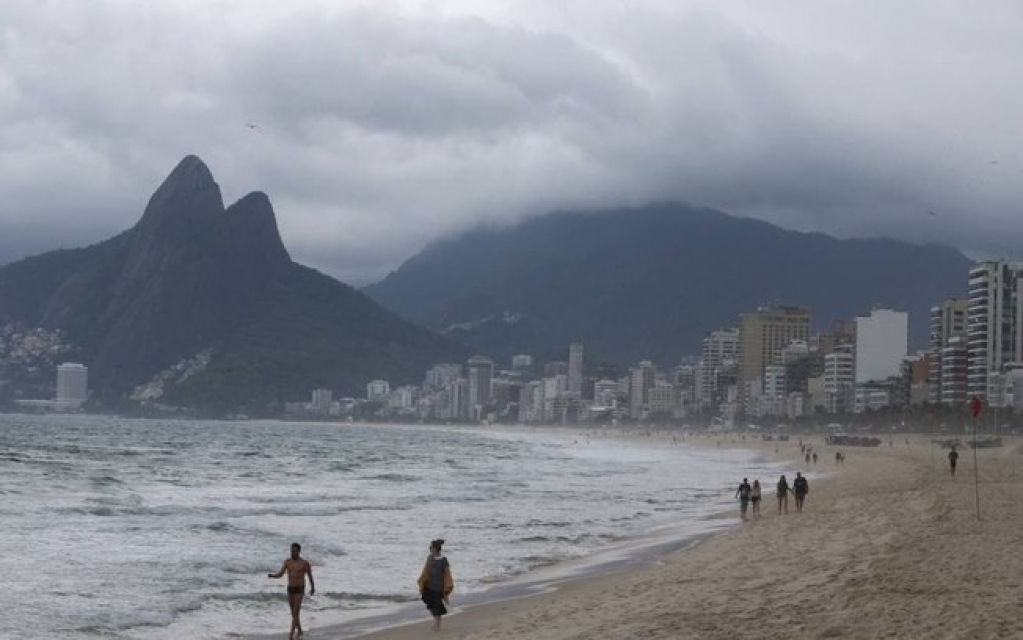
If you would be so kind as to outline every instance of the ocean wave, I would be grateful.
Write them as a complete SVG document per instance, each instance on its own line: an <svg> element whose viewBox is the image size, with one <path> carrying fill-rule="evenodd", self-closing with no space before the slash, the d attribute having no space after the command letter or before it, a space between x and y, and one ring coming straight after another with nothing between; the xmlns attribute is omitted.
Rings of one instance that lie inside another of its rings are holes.
<svg viewBox="0 0 1023 640"><path fill-rule="evenodd" d="M119 502L107 503L97 500L94 506L62 507L52 510L57 513L69 515L90 515L102 517L126 517L149 516L163 518L181 516L199 516L218 515L229 518L246 518L272 516L289 517L331 517L351 512L370 511L390 512L411 510L412 506L404 505L356 505L314 506L306 505L253 508L187 506L166 505L144 506L136 503L124 504ZM208 528L208 524L194 525L200 529Z"/></svg>
<svg viewBox="0 0 1023 640"><path fill-rule="evenodd" d="M369 480L378 480L398 482L411 482L419 480L419 477L405 474L393 473L384 473L379 475L368 476L364 479Z"/></svg>
<svg viewBox="0 0 1023 640"><path fill-rule="evenodd" d="M589 542L604 543L621 541L627 539L627 536L611 534L591 534L587 533L574 536L570 536L558 535L554 536L534 535L520 538L515 542L524 543L555 543L576 545Z"/></svg>
<svg viewBox="0 0 1023 640"><path fill-rule="evenodd" d="M418 600L418 596L412 593L387 594L320 591L318 590L314 597L340 603L347 602L355 602L364 603L375 602L391 604L396 603L403 603ZM231 602L275 603L281 600L281 590L275 589L271 591L232 593L215 593L207 595L206 599L212 601Z"/></svg>
<svg viewBox="0 0 1023 640"><path fill-rule="evenodd" d="M90 484L97 487L110 486L123 486L125 482L111 475L100 475L98 476L91 476L89 479Z"/></svg>

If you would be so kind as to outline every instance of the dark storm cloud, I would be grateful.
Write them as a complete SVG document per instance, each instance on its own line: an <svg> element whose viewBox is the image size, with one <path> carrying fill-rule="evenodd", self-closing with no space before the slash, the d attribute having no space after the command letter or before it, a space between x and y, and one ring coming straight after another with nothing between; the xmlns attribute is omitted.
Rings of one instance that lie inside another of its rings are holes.
<svg viewBox="0 0 1023 640"><path fill-rule="evenodd" d="M709 205L801 229L951 243L977 255L1020 256L1010 237L1021 234L1023 103L1015 67L1023 52L1023 18L1018 4L991 2L965 13L953 2L856 3L596 2L568 1L507 4L389 2L346 8L337 3L180 3L159 7L110 2L68 3L11 2L0 5L0 259L57 246L89 243L131 225L163 176L185 153L197 153L209 163L229 202L255 188L269 193L292 256L356 284L379 278L431 239L481 224L502 224L553 209L609 206L675 199Z"/></svg>

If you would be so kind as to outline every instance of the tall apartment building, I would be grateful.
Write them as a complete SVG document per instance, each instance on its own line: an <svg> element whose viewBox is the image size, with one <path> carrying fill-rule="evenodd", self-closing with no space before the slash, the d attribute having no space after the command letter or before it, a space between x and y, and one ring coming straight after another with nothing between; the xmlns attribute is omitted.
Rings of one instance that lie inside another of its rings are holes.
<svg viewBox="0 0 1023 640"><path fill-rule="evenodd" d="M970 271L967 322L967 347L968 353L967 394L986 400L989 396L989 380L993 374L1000 375L1010 363L1023 362L1023 263L1011 263L1000 261L989 261L976 264Z"/></svg>
<svg viewBox="0 0 1023 640"><path fill-rule="evenodd" d="M763 387L763 395L769 397L777 397L786 395L786 366L779 364L765 366L765 371Z"/></svg>
<svg viewBox="0 0 1023 640"><path fill-rule="evenodd" d="M650 391L654 386L656 378L656 369L651 361L641 361L638 367L630 369L629 388L629 416L638 420L643 417L646 409Z"/></svg>
<svg viewBox="0 0 1023 640"><path fill-rule="evenodd" d="M758 381L762 382L767 366L781 364L781 351L794 341L807 341L810 337L810 311L805 308L785 306L759 308L756 313L749 314L742 316L738 332L739 390L741 404L745 403L749 386Z"/></svg>
<svg viewBox="0 0 1023 640"><path fill-rule="evenodd" d="M833 352L824 355L824 388L827 404L827 408L830 413L837 413L845 411L851 408L852 394L855 384L855 361L850 347L840 347Z"/></svg>
<svg viewBox="0 0 1023 640"><path fill-rule="evenodd" d="M930 320L929 343L931 354L928 384L928 401L932 403L950 403L964 401L966 392L966 363L967 347L966 338L968 301L964 300L950 299L930 309ZM947 376L957 376L961 374L961 378L945 378L947 368ZM947 398L942 391L947 388L950 393ZM961 359L962 369L957 366Z"/></svg>
<svg viewBox="0 0 1023 640"><path fill-rule="evenodd" d="M494 364L492 360L484 356L477 355L470 358L467 363L469 388L468 399L470 408L483 407L491 404L493 391L492 384L493 380Z"/></svg>
<svg viewBox="0 0 1023 640"><path fill-rule="evenodd" d="M678 396L676 388L670 383L658 381L651 388L647 390L647 402L649 414L657 414L663 416L674 416L678 408Z"/></svg>
<svg viewBox="0 0 1023 640"><path fill-rule="evenodd" d="M964 334L951 337L941 350L940 359L940 378L939 401L943 404L962 404L966 402L968 397L968 376L969 356L967 339Z"/></svg>
<svg viewBox="0 0 1023 640"><path fill-rule="evenodd" d="M311 411L322 414L329 414L333 401L332 391L329 389L319 388L312 391L310 407Z"/></svg>
<svg viewBox="0 0 1023 640"><path fill-rule="evenodd" d="M695 365L687 365L677 366L675 373L675 382L678 392L680 407L683 416L692 409L696 401L696 390L699 372L699 367Z"/></svg>
<svg viewBox="0 0 1023 640"><path fill-rule="evenodd" d="M874 309L868 317L856 317L855 359L855 380L857 384L881 381L900 375L902 362L908 352L908 313L888 309Z"/></svg>
<svg viewBox="0 0 1023 640"><path fill-rule="evenodd" d="M462 371L461 365L457 364L437 364L427 371L425 378L424 387L435 390L445 388L452 382L461 377Z"/></svg>
<svg viewBox="0 0 1023 640"><path fill-rule="evenodd" d="M56 399L58 403L64 403L68 405L81 405L87 398L87 388L88 368L84 365L76 363L64 363L57 366Z"/></svg>
<svg viewBox="0 0 1023 640"><path fill-rule="evenodd" d="M583 345L579 343L571 343L569 350L569 359L568 378L569 392L576 394L577 398L581 396L583 371Z"/></svg>
<svg viewBox="0 0 1023 640"><path fill-rule="evenodd" d="M614 408L616 405L616 400L619 390L619 383L616 381L604 379L596 382L594 386L594 405L598 407L607 408Z"/></svg>
<svg viewBox="0 0 1023 640"><path fill-rule="evenodd" d="M715 404L719 399L718 387L719 375L724 365L735 361L737 357L739 336L739 330L735 328L712 331L704 338L703 343L699 385L697 392L701 401L705 404L710 405Z"/></svg>
<svg viewBox="0 0 1023 640"><path fill-rule="evenodd" d="M390 384L385 380L378 379L367 383L367 399L371 401L385 401L389 398L390 392Z"/></svg>

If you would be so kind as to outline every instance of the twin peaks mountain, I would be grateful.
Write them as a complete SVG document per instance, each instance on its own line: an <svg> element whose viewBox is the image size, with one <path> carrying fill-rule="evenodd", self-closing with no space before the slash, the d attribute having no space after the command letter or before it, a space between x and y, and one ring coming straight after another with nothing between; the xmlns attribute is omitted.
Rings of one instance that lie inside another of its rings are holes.
<svg viewBox="0 0 1023 640"><path fill-rule="evenodd" d="M677 364L681 355L699 353L706 332L738 323L739 315L776 302L810 307L817 329L828 329L833 321L864 315L878 304L910 312L911 346L926 346L930 307L949 297L961 296L966 290L970 260L954 249L931 245L923 246L883 239L840 240L824 235L788 231L772 225L710 210L672 204L586 213L559 213L536 218L508 228L476 230L429 246L380 282L364 289L371 297L405 317L470 345L473 349L502 359L518 352L564 360L569 342L583 341L589 364L604 360L624 366L646 358L665 365Z"/></svg>
<svg viewBox="0 0 1023 640"><path fill-rule="evenodd" d="M433 333L407 323L348 286L292 261L280 238L273 209L264 193L252 193L225 209L217 183L199 157L185 157L153 195L140 221L131 229L101 243L82 249L52 251L0 268L0 341L22 340L21 356L42 340L63 359L89 365L89 384L100 407L118 408L135 401L204 408L211 411L242 411L255 415L277 412L285 401L304 400L315 386L360 395L367 380L379 377L396 382L419 380L431 363L465 357L462 349ZM0 393L10 398L52 393L54 369L8 366L0 371Z"/></svg>
<svg viewBox="0 0 1023 640"><path fill-rule="evenodd" d="M564 359L570 341L584 342L589 363L604 361L625 365L646 358L668 366L699 350L702 337L710 330L735 324L739 315L774 302L810 306L817 328L869 311L876 303L911 312L912 343L925 344L929 306L965 291L970 260L951 248L883 240L838 240L824 235L799 233L709 210L674 204L586 213L555 213L506 228L477 230L433 244L363 293L291 260L280 238L272 208L264 193L251 193L226 209L211 173L198 157L185 157L152 197L140 221L131 229L89 248L48 252L0 268L0 404L19 398L53 397L54 363L71 360L87 364L95 406L111 409L145 403L262 415L278 413L284 402L304 399L317 386L360 396L367 380L380 377L396 383L418 381L432 363L462 360L472 349L503 361L515 353L529 353L540 359Z"/></svg>

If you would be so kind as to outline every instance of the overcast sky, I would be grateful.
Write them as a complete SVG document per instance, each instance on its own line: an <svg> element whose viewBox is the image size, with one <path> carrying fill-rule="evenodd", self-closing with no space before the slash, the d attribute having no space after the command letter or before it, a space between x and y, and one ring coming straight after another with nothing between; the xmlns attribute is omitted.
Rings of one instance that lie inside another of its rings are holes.
<svg viewBox="0 0 1023 640"><path fill-rule="evenodd" d="M839 236L882 236L951 244L976 257L1023 257L1023 2L947 0L753 1L614 0L428 1L177 0L173 2L4 0L0 4L0 264L30 253L99 241L135 223L153 190L185 154L196 153L211 167L228 203L255 189L269 194L292 257L356 285L379 279L432 239L484 223L515 221L550 210L678 200Z"/></svg>

